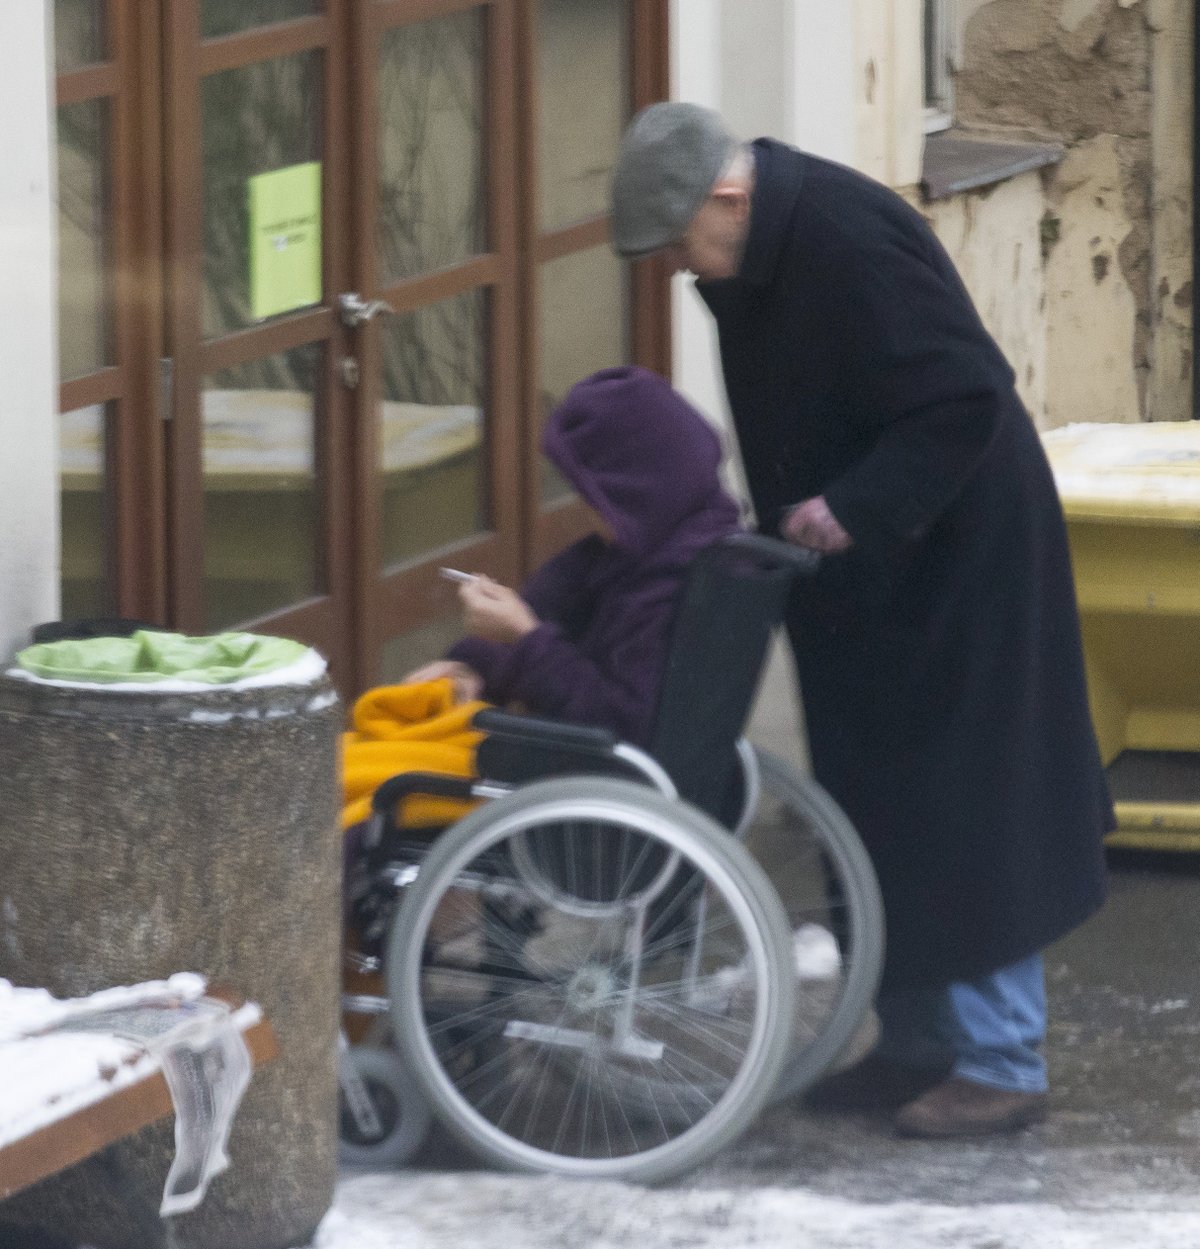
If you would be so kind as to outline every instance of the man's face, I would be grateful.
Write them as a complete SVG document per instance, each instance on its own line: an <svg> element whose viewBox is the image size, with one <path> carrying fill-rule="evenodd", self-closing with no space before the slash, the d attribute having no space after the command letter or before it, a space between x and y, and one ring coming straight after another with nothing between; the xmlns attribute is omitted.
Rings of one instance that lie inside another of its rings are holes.
<svg viewBox="0 0 1200 1249"><path fill-rule="evenodd" d="M665 247L663 254L670 272L690 272L701 280L714 280L736 276L748 227L749 211L749 197L747 192L739 188L718 188L704 202L680 240Z"/></svg>

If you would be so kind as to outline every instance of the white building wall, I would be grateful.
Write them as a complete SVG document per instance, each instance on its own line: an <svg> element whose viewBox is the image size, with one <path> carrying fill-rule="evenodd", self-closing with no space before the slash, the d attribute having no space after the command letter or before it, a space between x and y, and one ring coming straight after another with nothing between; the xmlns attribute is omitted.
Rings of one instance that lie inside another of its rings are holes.
<svg viewBox="0 0 1200 1249"><path fill-rule="evenodd" d="M53 225L54 183L51 137L49 5L10 0L0 6L0 117L5 118L5 150L0 172L0 448L0 588L0 660L25 643L30 625L57 615L58 563L56 266Z"/></svg>
<svg viewBox="0 0 1200 1249"><path fill-rule="evenodd" d="M670 15L672 98L689 101L722 110L722 0L672 0ZM717 358L715 331L705 308L692 289L692 280L682 275L675 278L673 294L673 379L677 387L700 409L725 425L729 418Z"/></svg>
<svg viewBox="0 0 1200 1249"><path fill-rule="evenodd" d="M855 107L855 5L824 0L672 0L670 19L672 35L672 98L703 104L720 111L735 134L747 139L769 134L822 156L854 164L859 143ZM692 288L691 278L678 277L674 294L674 382L698 407L724 423L728 416L711 320Z"/></svg>
<svg viewBox="0 0 1200 1249"><path fill-rule="evenodd" d="M923 144L922 0L856 0L852 7L855 19L853 70L856 131L853 165L891 188L910 187L919 181Z"/></svg>
<svg viewBox="0 0 1200 1249"><path fill-rule="evenodd" d="M848 164L855 164L856 130L853 103L856 87L854 7L851 3L829 3L825 0L792 0L786 5L787 27L786 46L792 62L788 97L789 127L787 141L818 156Z"/></svg>
<svg viewBox="0 0 1200 1249"><path fill-rule="evenodd" d="M1040 249L1041 222L1047 206L1039 172L1029 172L989 188L986 194L959 195L920 206L959 270L983 320L1014 369L1018 391L1038 426L1047 426L1047 387L1049 376L1047 325L1047 268Z"/></svg>
<svg viewBox="0 0 1200 1249"><path fill-rule="evenodd" d="M672 0L670 19L672 38L672 98L703 104L720 111L735 134L746 139L768 134L830 159L855 164L859 142L855 103L856 82L854 4L840 0ZM692 288L692 278L675 279L673 318L674 383L703 411L728 430L728 411L711 318ZM807 764L806 739L791 661L785 645L776 640L749 729L750 737L802 766Z"/></svg>

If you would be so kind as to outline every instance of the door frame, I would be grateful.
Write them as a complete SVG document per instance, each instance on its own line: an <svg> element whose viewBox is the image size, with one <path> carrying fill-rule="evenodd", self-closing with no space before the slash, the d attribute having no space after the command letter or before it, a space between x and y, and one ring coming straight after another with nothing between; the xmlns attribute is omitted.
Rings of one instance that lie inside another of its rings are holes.
<svg viewBox="0 0 1200 1249"><path fill-rule="evenodd" d="M385 641L457 610L453 591L437 574L438 565L457 562L511 584L522 570L519 481L518 337L519 295L515 182L510 154L516 142L517 81L514 66L513 32L516 0L378 0L355 10L354 61L355 141L354 288L368 299L386 301L398 316L474 290L486 291L488 340L485 350L485 410L489 422L484 447L490 527L392 568L383 568L380 548L379 425L381 369L378 321L357 331L362 382L356 394L358 440L356 466L360 497L355 526L356 610L360 657L355 688L371 685ZM482 154L486 233L483 250L446 268L384 282L377 270L375 245L378 202L378 83L379 41L387 31L475 9L484 10L486 58L483 74L484 110Z"/></svg>
<svg viewBox="0 0 1200 1249"><path fill-rule="evenodd" d="M107 228L103 309L111 332L111 363L80 377L59 381L59 414L102 404L106 410L105 438L100 450L103 463L105 532L102 536L109 613L155 621L167 617L164 575L166 556L166 517L162 427L156 362L161 357L163 257L161 226L161 34L157 13L135 0L108 0L100 61L55 73L55 108L97 101L108 102L110 139L102 153L105 171L103 219Z"/></svg>
<svg viewBox="0 0 1200 1249"><path fill-rule="evenodd" d="M108 264L114 364L61 385L61 412L103 403L111 414L104 457L111 606L118 614L165 623L192 633L203 629L203 378L215 372L312 342L327 354L316 404L316 458L322 593L245 625L291 634L323 650L347 693L371 684L384 639L454 608L452 591L436 577L436 565L455 553L510 583L578 531L583 509L568 506L544 517L538 492L537 434L530 397L537 373L536 270L546 248L601 245L609 236L605 215L570 226L548 245L537 237L532 123L535 87L534 0L326 0L322 13L201 41L199 0L109 0L105 61L57 75L59 105L101 98L111 100ZM202 314L204 251L201 84L210 73L323 48L323 304L205 341ZM378 331L346 329L336 313L336 297L345 290L388 299L402 312L477 285L489 290L489 481L493 523L489 532L380 574L376 421ZM486 128L488 236L486 252L447 270L380 286L372 270L375 118L369 91L377 73L373 33L393 19L406 23L477 7L486 8L489 35ZM634 361L670 376L670 285L662 265L648 260L631 269L631 353ZM669 94L668 0L629 0L632 109ZM357 358L363 382L355 392L343 385L340 363Z"/></svg>
<svg viewBox="0 0 1200 1249"><path fill-rule="evenodd" d="M520 221L522 326L521 357L526 369L521 399L526 413L536 413L539 404L540 368L543 346L536 316L541 265L609 242L611 231L608 211L544 232L540 229L538 153L533 136L533 122L520 134ZM629 353L632 362L671 378L671 278L661 258L652 258L629 265ZM538 430L532 419L526 422L522 452L524 468L524 572L528 571L568 543L586 534L593 524L590 511L574 499L545 505L541 496ZM666 0L630 0L628 22L630 116L650 103L669 97L669 9ZM536 0L521 0L518 51L523 106L530 119L539 117L538 97Z"/></svg>
<svg viewBox="0 0 1200 1249"><path fill-rule="evenodd" d="M348 133L349 45L344 0L328 0L323 13L202 41L199 0L164 0L163 84L166 288L166 356L173 361L166 451L168 484L168 606L173 625L190 632L203 629L203 559L196 556L202 546L204 506L202 384L207 375L307 345L323 344L325 358L314 400L314 438L318 592L306 600L247 622L246 627L283 632L322 650L343 687L354 680L350 571L344 555L351 542L347 502L352 488L350 404L337 375L337 361L349 354L347 333L331 306L334 295L349 288L349 242L344 232L329 229L327 224L348 219L350 166L346 144L330 139ZM206 340L202 321L204 269L202 83L210 75L312 51L322 53L322 304Z"/></svg>

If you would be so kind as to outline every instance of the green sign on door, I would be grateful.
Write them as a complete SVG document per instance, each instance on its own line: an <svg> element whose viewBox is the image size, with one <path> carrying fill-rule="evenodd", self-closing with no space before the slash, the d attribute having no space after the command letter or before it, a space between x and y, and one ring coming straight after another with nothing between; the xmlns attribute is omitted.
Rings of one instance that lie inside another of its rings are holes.
<svg viewBox="0 0 1200 1249"><path fill-rule="evenodd" d="M249 178L248 189L250 237L250 288L252 316L257 321L322 302L321 162L306 162Z"/></svg>

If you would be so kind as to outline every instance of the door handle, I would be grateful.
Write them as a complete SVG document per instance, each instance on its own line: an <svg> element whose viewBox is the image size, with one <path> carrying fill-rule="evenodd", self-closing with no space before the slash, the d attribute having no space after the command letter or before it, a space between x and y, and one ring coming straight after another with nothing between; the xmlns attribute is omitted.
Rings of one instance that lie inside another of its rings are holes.
<svg viewBox="0 0 1200 1249"><path fill-rule="evenodd" d="M371 321L377 316L383 314L395 315L395 309L384 300L365 301L358 292L347 292L338 297L339 316L343 324L348 328L357 328Z"/></svg>

